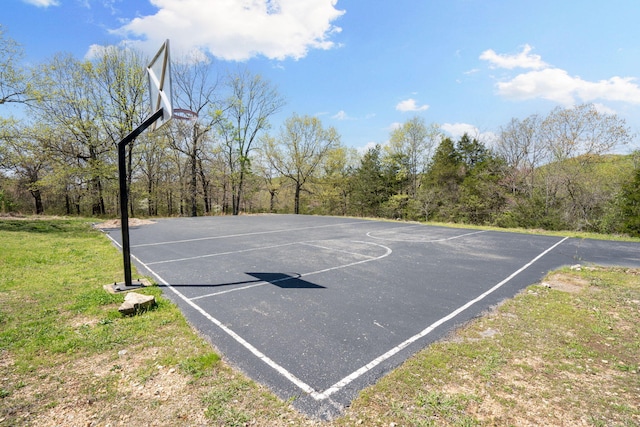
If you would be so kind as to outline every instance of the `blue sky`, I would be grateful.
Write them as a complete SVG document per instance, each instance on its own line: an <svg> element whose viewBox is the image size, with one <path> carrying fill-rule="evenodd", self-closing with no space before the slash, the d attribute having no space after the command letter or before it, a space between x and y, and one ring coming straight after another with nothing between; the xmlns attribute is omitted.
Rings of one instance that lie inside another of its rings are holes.
<svg viewBox="0 0 640 427"><path fill-rule="evenodd" d="M240 63L274 83L288 102L284 110L272 119L273 133L293 113L319 116L325 126L335 126L346 146L362 148L373 143L386 143L393 127L417 115L429 123L437 123L454 138L465 131L488 140L514 117L522 119L534 113L546 114L555 107L592 102L602 111L623 117L633 132L640 134L640 2L636 0L393 0L4 0L0 20L6 35L22 45L28 63L43 62L58 52L69 52L79 58L88 58L97 45L132 44L152 56L166 38L170 38L173 58L196 50L214 57L224 66ZM637 137L635 145L622 151L640 148Z"/></svg>

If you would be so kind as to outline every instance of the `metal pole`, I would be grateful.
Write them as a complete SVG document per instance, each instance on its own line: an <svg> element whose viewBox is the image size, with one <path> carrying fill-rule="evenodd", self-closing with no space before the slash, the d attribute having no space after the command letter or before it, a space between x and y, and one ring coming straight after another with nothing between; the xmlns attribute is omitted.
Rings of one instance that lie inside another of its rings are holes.
<svg viewBox="0 0 640 427"><path fill-rule="evenodd" d="M118 143L118 160L119 180L120 202L121 222L122 244L124 267L125 289L132 286L130 249L128 215L128 194L127 181L126 158L126 146L130 143L134 141L136 137L163 115L163 108L161 108L148 118L139 126Z"/></svg>
<svg viewBox="0 0 640 427"><path fill-rule="evenodd" d="M128 192L127 185L126 162L126 144L118 144L118 158L119 180L120 202L121 223L122 245L124 264L124 273L125 287L129 287L132 286L130 252L129 231L128 216Z"/></svg>

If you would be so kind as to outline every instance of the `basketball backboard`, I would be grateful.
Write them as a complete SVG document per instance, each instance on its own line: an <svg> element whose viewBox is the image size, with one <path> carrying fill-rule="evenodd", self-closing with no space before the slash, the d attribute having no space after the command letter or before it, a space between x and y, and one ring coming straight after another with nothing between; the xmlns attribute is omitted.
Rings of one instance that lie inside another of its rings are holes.
<svg viewBox="0 0 640 427"><path fill-rule="evenodd" d="M169 42L168 38L146 68L147 72L151 106L151 114L153 114L161 108L164 110L161 118L160 118L151 125L151 130L155 130L162 126L171 120L173 112L171 82L171 64L169 50Z"/></svg>

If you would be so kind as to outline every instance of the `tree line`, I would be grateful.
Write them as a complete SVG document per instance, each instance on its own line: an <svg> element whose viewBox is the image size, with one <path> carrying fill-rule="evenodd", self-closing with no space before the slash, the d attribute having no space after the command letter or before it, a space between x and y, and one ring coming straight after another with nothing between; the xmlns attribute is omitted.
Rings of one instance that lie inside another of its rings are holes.
<svg viewBox="0 0 640 427"><path fill-rule="evenodd" d="M318 117L293 114L276 130L269 123L285 104L285 99L273 84L243 67L221 73L212 62L181 61L173 66L174 107L195 112L195 117L176 119L155 132L145 132L127 147L130 216L188 216L268 212L366 216L532 228L585 230L612 233L640 234L640 155L611 155L617 148L631 143L634 137L622 118L599 111L591 104L555 109L544 116L534 114L524 119L513 119L501 128L490 142L468 133L457 139L446 136L437 124L427 124L419 117L411 118L390 133L388 141L360 153L345 146L336 128L324 126ZM4 35L0 26L0 213L21 212L73 215L116 216L119 211L116 144L149 115L144 57L138 52L114 47L105 48L89 61L62 54L29 69L18 67L21 56L20 46ZM12 103L24 105L24 118L4 117L2 108Z"/></svg>

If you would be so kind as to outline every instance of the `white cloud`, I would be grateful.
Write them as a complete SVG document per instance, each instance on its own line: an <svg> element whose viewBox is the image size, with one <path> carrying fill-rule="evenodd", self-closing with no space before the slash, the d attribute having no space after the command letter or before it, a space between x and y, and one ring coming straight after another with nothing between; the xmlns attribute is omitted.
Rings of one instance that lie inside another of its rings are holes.
<svg viewBox="0 0 640 427"><path fill-rule="evenodd" d="M549 66L543 61L539 55L531 55L531 46L525 45L522 52L516 55L497 54L494 50L486 50L481 54L480 59L489 61L491 69L497 67L511 69L518 67L533 69L516 76L496 83L497 93L506 98L517 100L546 99L566 106L570 106L578 102L593 102L597 100L617 101L635 104L640 104L640 88L634 78L614 76L608 79L594 82L585 80L578 76L572 76L565 70Z"/></svg>
<svg viewBox="0 0 640 427"><path fill-rule="evenodd" d="M340 110L335 114L331 116L329 116L333 119L342 121L349 120L353 121L362 120L369 120L375 117L377 115L374 113L369 113L363 116L358 116L354 117L347 114L344 110ZM325 115L329 113L324 113Z"/></svg>
<svg viewBox="0 0 640 427"><path fill-rule="evenodd" d="M441 129L447 133L455 139L462 137L465 133L472 137L476 137L479 133L479 131L477 127L470 124L462 123L445 123L441 125Z"/></svg>
<svg viewBox="0 0 640 427"><path fill-rule="evenodd" d="M364 155L366 153L371 149L375 148L378 144L374 142L368 142L365 146L359 147L357 147L357 151L360 155Z"/></svg>
<svg viewBox="0 0 640 427"><path fill-rule="evenodd" d="M594 103L593 105L596 110L597 111L602 114L613 115L618 113L613 109L607 106L600 103Z"/></svg>
<svg viewBox="0 0 640 427"><path fill-rule="evenodd" d="M114 50L118 50L120 47L112 45L107 45L91 44L84 57L85 60L94 60L97 58L101 58L105 55ZM205 58L198 57L186 56L185 61L197 63L206 61L210 58L203 57ZM127 50L128 49L125 45L124 49Z"/></svg>
<svg viewBox="0 0 640 427"><path fill-rule="evenodd" d="M59 6L59 1L57 0L21 0L25 3L33 5L39 7L43 7L45 8L51 6Z"/></svg>
<svg viewBox="0 0 640 427"><path fill-rule="evenodd" d="M85 54L85 59L90 59L95 58L100 56L108 49L106 46L95 44L91 44L88 50Z"/></svg>
<svg viewBox="0 0 640 427"><path fill-rule="evenodd" d="M424 111L428 109L430 106L425 104L420 106L417 105L415 100L411 98L399 102L396 106L396 110L403 112L409 112Z"/></svg>
<svg viewBox="0 0 640 427"><path fill-rule="evenodd" d="M479 59L489 61L491 65L490 68L503 68L510 69L519 68L540 69L545 68L549 65L543 61L539 55L530 54L532 48L530 45L526 44L523 48L522 52L514 55L502 54L497 54L494 50L490 49L485 51L480 55Z"/></svg>
<svg viewBox="0 0 640 427"><path fill-rule="evenodd" d="M129 42L148 52L152 52L159 47L166 38L170 38L172 51L187 52L197 49L207 52L221 59L241 61L261 55L270 59L283 60L287 58L299 59L305 56L310 49L331 49L337 45L330 38L342 29L332 23L345 12L335 8L336 0L195 0L150 0L159 9L155 14L136 18L113 32L132 38Z"/></svg>
<svg viewBox="0 0 640 427"><path fill-rule="evenodd" d="M566 71L559 69L546 69L539 71L534 71L517 75L516 77L508 81L500 82L496 84L498 94L507 98L522 100L541 98L551 100L568 106L574 102L573 94L577 87L575 81Z"/></svg>
<svg viewBox="0 0 640 427"><path fill-rule="evenodd" d="M399 122L394 122L389 125L388 130L391 131L401 128L403 124Z"/></svg>
<svg viewBox="0 0 640 427"><path fill-rule="evenodd" d="M351 119L344 110L340 110L339 112L332 116L331 117L332 119L343 120L347 120Z"/></svg>
<svg viewBox="0 0 640 427"><path fill-rule="evenodd" d="M448 134L455 140L461 138L465 133L472 138L475 138L485 144L490 145L497 139L496 135L492 132L481 132L476 126L465 123L445 123L441 125L441 129Z"/></svg>
<svg viewBox="0 0 640 427"><path fill-rule="evenodd" d="M640 87L635 83L633 78L613 77L607 80L592 82L583 79L577 76L570 76L567 71L556 68L549 68L543 70L530 72L521 74L510 80L496 83L498 94L507 98L521 100L540 98L551 100L567 106L572 105L578 101L589 102L597 100L618 101L636 104L640 104Z"/></svg>

